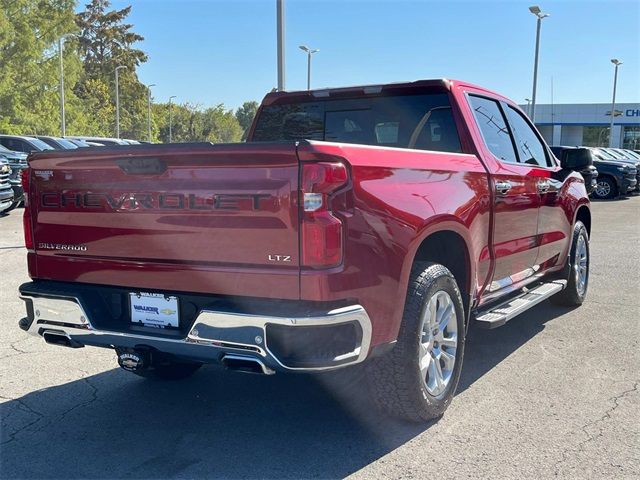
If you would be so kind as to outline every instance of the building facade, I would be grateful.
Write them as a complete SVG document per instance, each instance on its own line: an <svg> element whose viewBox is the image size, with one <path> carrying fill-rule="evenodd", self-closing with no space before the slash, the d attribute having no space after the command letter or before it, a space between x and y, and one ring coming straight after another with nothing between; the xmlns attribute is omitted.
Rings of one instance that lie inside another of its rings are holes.
<svg viewBox="0 0 640 480"><path fill-rule="evenodd" d="M588 146L609 146L609 132L611 117L611 103L607 104L537 104L535 123L549 145ZM640 103L616 103L613 133L613 146L618 147L640 150ZM520 105L523 110L529 114L528 105Z"/></svg>

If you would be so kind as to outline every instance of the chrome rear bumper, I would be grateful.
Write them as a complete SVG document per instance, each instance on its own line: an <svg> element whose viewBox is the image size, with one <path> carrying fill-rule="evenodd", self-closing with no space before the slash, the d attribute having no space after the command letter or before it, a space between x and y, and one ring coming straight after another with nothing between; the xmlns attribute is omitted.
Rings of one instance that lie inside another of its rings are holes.
<svg viewBox="0 0 640 480"><path fill-rule="evenodd" d="M150 335L133 331L112 331L95 328L87 312L78 298L54 295L34 295L23 292L21 297L27 304L28 317L20 321L20 326L31 334L44 338L50 343L63 344L64 336L70 340L66 345L74 347L91 346L111 348L150 348L182 358L209 363L219 363L231 355L257 359L271 370L317 371L334 369L361 362L367 357L371 343L371 322L363 306L356 305L335 309L320 315L301 317L264 316L206 310L201 310L185 338L169 338L159 335ZM304 327L337 327L346 324L358 325L358 340L352 351L346 352L323 364L299 366L279 357L270 346L270 326L282 326L301 332Z"/></svg>

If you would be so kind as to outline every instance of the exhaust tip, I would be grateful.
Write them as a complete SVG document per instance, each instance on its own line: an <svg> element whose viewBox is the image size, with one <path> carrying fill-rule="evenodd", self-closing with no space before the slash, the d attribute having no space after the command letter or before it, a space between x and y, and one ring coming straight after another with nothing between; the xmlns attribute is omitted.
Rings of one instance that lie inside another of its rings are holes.
<svg viewBox="0 0 640 480"><path fill-rule="evenodd" d="M226 355L221 359L222 363L227 369L241 372L258 374L271 375L275 373L275 371L267 366L262 362L255 358L238 355Z"/></svg>
<svg viewBox="0 0 640 480"><path fill-rule="evenodd" d="M85 346L71 339L67 334L63 332L53 331L45 331L42 335L46 343L49 344L62 346L70 348L80 348Z"/></svg>

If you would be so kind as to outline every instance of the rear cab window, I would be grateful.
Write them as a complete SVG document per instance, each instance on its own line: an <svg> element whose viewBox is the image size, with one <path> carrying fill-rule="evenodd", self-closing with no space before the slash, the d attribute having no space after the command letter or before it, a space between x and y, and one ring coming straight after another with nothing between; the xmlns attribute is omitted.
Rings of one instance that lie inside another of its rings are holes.
<svg viewBox="0 0 640 480"><path fill-rule="evenodd" d="M257 120L252 140L257 142L297 140L319 140L346 143L462 153L462 149L448 95L444 93L396 95L333 99L329 98L303 102L281 103L263 107Z"/></svg>

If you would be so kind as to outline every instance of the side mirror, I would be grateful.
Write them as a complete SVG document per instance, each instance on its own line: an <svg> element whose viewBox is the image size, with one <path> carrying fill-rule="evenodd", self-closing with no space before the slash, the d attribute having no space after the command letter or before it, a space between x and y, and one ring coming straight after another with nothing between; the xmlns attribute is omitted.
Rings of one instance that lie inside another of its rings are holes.
<svg viewBox="0 0 640 480"><path fill-rule="evenodd" d="M576 149L578 150L566 150L563 154L561 160L561 165L562 169L575 170L579 171L585 169L593 164L593 159L590 151L588 150Z"/></svg>

